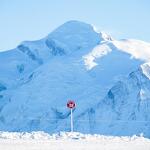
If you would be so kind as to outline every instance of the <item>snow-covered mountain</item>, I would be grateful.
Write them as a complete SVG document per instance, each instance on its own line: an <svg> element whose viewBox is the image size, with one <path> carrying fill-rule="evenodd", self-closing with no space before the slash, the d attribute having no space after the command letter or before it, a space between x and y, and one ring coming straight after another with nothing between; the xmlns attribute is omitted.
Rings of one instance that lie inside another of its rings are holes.
<svg viewBox="0 0 150 150"><path fill-rule="evenodd" d="M27 131L42 130L51 133L62 130L69 131L70 129L69 121L70 117L70 112L66 107L66 102L70 99L75 99L77 106L74 112L74 124L75 130L87 133L99 133L113 135L130 135L143 133L145 136L150 137L149 128L150 130L150 91L150 44L142 41L130 39L122 40L115 40L109 35L103 32L97 33L91 25L77 21L69 21L59 27L43 39L35 41L27 41L23 42L14 49L0 53L0 130L11 131Z"/></svg>

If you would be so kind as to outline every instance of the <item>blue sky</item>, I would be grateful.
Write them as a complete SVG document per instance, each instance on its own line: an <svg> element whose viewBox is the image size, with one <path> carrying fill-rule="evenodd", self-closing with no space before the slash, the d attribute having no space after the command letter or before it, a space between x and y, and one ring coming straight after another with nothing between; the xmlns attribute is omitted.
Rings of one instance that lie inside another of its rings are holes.
<svg viewBox="0 0 150 150"><path fill-rule="evenodd" d="M69 20L78 20L92 24L96 26L99 30L104 31L112 35L115 39L128 38L133 38L142 40L150 42L150 10L149 8L150 4L150 0L0 0L0 50L5 50L13 48L17 46L21 41L28 40L34 40L39 39L45 36L57 27L65 22Z"/></svg>

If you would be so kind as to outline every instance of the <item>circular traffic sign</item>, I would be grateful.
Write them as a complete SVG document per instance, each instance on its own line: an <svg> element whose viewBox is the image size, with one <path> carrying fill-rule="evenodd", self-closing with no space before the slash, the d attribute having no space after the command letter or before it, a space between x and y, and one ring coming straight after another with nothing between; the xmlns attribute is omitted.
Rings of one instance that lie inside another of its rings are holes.
<svg viewBox="0 0 150 150"><path fill-rule="evenodd" d="M73 100L69 100L67 103L67 107L71 109L75 107L76 105L74 101Z"/></svg>

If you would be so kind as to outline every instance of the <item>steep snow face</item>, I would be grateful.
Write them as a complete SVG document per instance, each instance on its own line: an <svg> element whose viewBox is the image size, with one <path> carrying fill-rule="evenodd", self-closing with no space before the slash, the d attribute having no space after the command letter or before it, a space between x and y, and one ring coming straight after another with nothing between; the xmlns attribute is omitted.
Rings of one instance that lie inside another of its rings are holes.
<svg viewBox="0 0 150 150"><path fill-rule="evenodd" d="M40 40L34 41L26 41L20 44L16 49L1 53L0 54L0 101L0 130L19 131L24 131L43 130L51 133L62 130L70 131L70 112L66 107L66 103L68 99L73 99L76 101L77 107L74 111L75 125L75 130L93 133L99 133L121 135L126 134L128 135L140 133L144 127L144 134L149 137L147 124L138 124L132 120L136 127L133 131L130 123L130 118L140 117L149 113L149 106L148 102L149 96L149 67L148 63L143 65L142 64L148 60L149 44L144 43L141 47L137 46L144 42L132 41L128 42L124 41L115 41L106 35L95 32L92 26L83 22L71 21L64 24L55 30L46 37ZM126 130L120 130L124 127L123 123L117 122L118 118L123 122L127 122ZM141 110L137 113L135 110L136 106ZM142 65L138 71L134 71L141 65ZM134 49L133 53L130 53L130 49ZM110 122L106 122L107 116ZM150 120L148 118L143 120L145 121ZM142 105L139 107L140 101ZM135 53L139 55L134 55Z"/></svg>
<svg viewBox="0 0 150 150"><path fill-rule="evenodd" d="M103 43L98 45L88 54L84 56L83 57L85 64L88 70L89 70L98 65L96 62L100 57L101 60L101 57L109 53L114 49L124 52L130 55L130 58L138 59L145 62L149 62L150 58L150 44L139 40L132 40L134 39L127 40L123 40L115 41L117 40L113 40L110 37L108 42L106 37L105 43L104 41Z"/></svg>
<svg viewBox="0 0 150 150"><path fill-rule="evenodd" d="M148 132L150 128L150 116L148 115L150 112L150 93L149 95L150 87L150 81L147 77L143 72L143 67L145 67L145 63L138 70L133 72L129 74L128 78L125 79L121 81L118 81L108 92L104 99L96 105L94 107L90 108L78 118L75 124L76 124L76 129L83 132L97 133L112 135L133 135L134 133L138 134L143 133L145 136L150 137L150 133ZM86 121L86 126L85 124Z"/></svg>
<svg viewBox="0 0 150 150"><path fill-rule="evenodd" d="M136 58L137 59L141 59L145 61L149 61L150 59L150 43L145 42L143 41L131 39L123 39L125 40L113 41L112 40L112 44L113 44L119 49L132 55L132 57Z"/></svg>
<svg viewBox="0 0 150 150"><path fill-rule="evenodd" d="M136 70L139 66L141 64L147 61L148 60L143 60L142 56L137 59L134 58L132 54L130 54L126 51L127 52L123 51L119 48L113 43L115 41L106 41L102 43L93 48L91 51L82 57L84 62L84 64L89 73L94 76L97 81L98 79L100 84L105 86L110 83L114 83L112 82L119 79L117 78L122 78L123 76L128 75L131 71L132 70ZM133 45L134 50L139 50L139 47L134 46L134 42L130 45ZM148 47L147 50L144 54L144 51L143 54L147 55ZM140 51L142 50L141 48Z"/></svg>
<svg viewBox="0 0 150 150"><path fill-rule="evenodd" d="M106 55L113 50L110 48L109 47L109 46L105 44L100 44L102 45L99 45L93 48L95 49L91 50L93 51L84 56L83 57L85 64L85 65L88 71L89 70L90 70L94 67L98 65L95 61L96 58L100 58Z"/></svg>
<svg viewBox="0 0 150 150"><path fill-rule="evenodd" d="M6 52L1 52L0 55L0 83L1 83L5 84L8 88L12 88L17 85L18 80L24 76L24 74L26 74L30 72L37 67L37 63L32 60L16 49L11 50Z"/></svg>
<svg viewBox="0 0 150 150"><path fill-rule="evenodd" d="M69 21L58 28L48 35L47 40L47 42L52 40L57 43L58 43L64 47L67 53L73 52L79 50L79 51L93 48L95 46L100 43L100 42L104 40L102 36L96 32L94 30L92 26L88 24L82 22L76 21Z"/></svg>

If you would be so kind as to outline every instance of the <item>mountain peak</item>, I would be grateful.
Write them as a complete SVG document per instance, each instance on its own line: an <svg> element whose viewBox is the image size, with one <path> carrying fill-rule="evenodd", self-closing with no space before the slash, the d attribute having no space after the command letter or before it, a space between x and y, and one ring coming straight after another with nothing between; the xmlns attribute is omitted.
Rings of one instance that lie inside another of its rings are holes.
<svg viewBox="0 0 150 150"><path fill-rule="evenodd" d="M52 32L52 33L58 31L59 30L63 30L65 28L66 29L67 27L67 31L70 30L74 30L71 32L77 32L78 33L80 29L80 31L83 30L84 31L85 30L89 31L88 30L95 32L92 25L89 24L81 21L73 20L69 20L71 21L68 21L59 26L57 29Z"/></svg>
<svg viewBox="0 0 150 150"><path fill-rule="evenodd" d="M51 33L48 35L47 39L50 40L52 39L53 40L60 43L61 44L66 47L68 47L69 51L75 51L79 49L91 49L97 45L102 41L106 41L106 36L103 36L105 35L101 33L101 34L95 31L93 26L89 24L80 21L72 20L63 24L56 29ZM108 38L107 39L108 41Z"/></svg>

